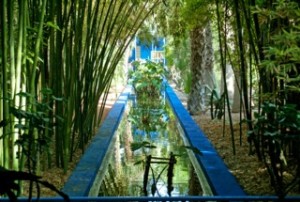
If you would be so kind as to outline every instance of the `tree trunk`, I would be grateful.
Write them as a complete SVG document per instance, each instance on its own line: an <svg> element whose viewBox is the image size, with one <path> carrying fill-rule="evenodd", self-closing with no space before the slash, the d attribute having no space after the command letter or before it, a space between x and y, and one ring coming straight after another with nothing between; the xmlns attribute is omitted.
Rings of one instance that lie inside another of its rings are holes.
<svg viewBox="0 0 300 202"><path fill-rule="evenodd" d="M207 23L206 27L199 26L190 31L191 47L191 65L190 63L191 71L191 91L189 95L188 102L188 109L191 115L202 113L206 111L206 88L207 86L211 88L213 87L214 82L212 70L213 68L213 55L212 40L212 36L210 27L210 23Z"/></svg>
<svg viewBox="0 0 300 202"><path fill-rule="evenodd" d="M207 85L210 89L216 88L215 77L213 70L214 62L214 53L212 41L213 41L212 35L210 22L208 22L207 26L206 24L205 35L205 47L204 51L205 51L204 69L204 78L203 76L204 84Z"/></svg>

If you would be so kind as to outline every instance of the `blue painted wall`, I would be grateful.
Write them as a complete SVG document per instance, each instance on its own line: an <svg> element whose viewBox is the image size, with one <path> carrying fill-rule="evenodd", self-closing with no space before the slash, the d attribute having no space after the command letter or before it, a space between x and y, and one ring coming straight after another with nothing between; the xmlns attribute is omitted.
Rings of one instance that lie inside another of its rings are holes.
<svg viewBox="0 0 300 202"><path fill-rule="evenodd" d="M134 41L133 47L131 52L131 56L129 58L129 62L131 62L137 60L149 60L163 62L165 65L165 59L164 55L165 47L165 42L166 42L165 38L159 37L157 39L150 43L145 43L141 41L136 37ZM158 51L160 56L157 58L153 58L153 54L152 56L151 53L155 52Z"/></svg>

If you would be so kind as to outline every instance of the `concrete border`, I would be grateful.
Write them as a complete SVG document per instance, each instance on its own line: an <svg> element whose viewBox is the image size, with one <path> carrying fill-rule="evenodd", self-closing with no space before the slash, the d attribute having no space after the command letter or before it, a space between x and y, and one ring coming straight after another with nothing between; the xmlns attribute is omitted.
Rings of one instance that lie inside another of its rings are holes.
<svg viewBox="0 0 300 202"><path fill-rule="evenodd" d="M115 134L121 119L123 115L124 111L129 95L131 91L131 87L127 86L121 94L118 99L112 107L110 111L87 149L64 186L62 191L70 196L98 196L99 189L104 168L102 164L108 161L109 153Z"/></svg>
<svg viewBox="0 0 300 202"><path fill-rule="evenodd" d="M229 171L228 167L224 163L222 159L212 145L203 132L195 122L192 118L188 112L184 107L179 99L171 87L166 82L166 96L169 102L172 107L173 111L177 118L190 145L198 149L203 154L199 155L194 153L196 159L201 167L204 174L205 175L214 195L225 196L245 196L246 194L236 179Z"/></svg>

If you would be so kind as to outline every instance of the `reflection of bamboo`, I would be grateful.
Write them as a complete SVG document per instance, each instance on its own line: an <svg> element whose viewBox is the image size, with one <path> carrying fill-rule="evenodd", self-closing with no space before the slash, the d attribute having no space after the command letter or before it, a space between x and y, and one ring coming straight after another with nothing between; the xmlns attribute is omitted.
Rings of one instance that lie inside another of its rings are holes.
<svg viewBox="0 0 300 202"><path fill-rule="evenodd" d="M146 164L144 175L143 187L144 195L146 196L148 195L147 191L147 187L148 179L149 172L151 161L151 155L149 155L148 157L147 155Z"/></svg>
<svg viewBox="0 0 300 202"><path fill-rule="evenodd" d="M116 135L115 150L115 168L117 173L119 174L121 171L121 162L120 147L120 136L118 135Z"/></svg>
<svg viewBox="0 0 300 202"><path fill-rule="evenodd" d="M114 170L113 170L111 165L109 163L108 172L108 176L110 182L111 180L110 186L111 184L111 193L115 193L116 194L118 189L118 185L116 181L115 176Z"/></svg>
<svg viewBox="0 0 300 202"><path fill-rule="evenodd" d="M127 125L126 127L125 142L125 157L128 161L129 160L132 158L132 153L133 153L131 149L131 144L133 141L133 139L131 129L131 123L129 122L125 125Z"/></svg>
<svg viewBox="0 0 300 202"><path fill-rule="evenodd" d="M202 189L198 178L192 165L191 165L189 170L189 174L190 178L189 179L189 190L188 194L191 195L201 195L203 194L203 190Z"/></svg>
<svg viewBox="0 0 300 202"><path fill-rule="evenodd" d="M107 178L106 175L103 181L101 186L100 191L102 190L103 195L109 195L109 190L108 192L109 188L108 190L107 179Z"/></svg>
<svg viewBox="0 0 300 202"><path fill-rule="evenodd" d="M171 196L171 192L173 191L173 179L172 181L174 174L173 170L174 168L174 164L175 166L176 160L175 156L171 151L170 155L169 164L167 176L168 178L167 182L168 180L167 190L168 188L168 195Z"/></svg>

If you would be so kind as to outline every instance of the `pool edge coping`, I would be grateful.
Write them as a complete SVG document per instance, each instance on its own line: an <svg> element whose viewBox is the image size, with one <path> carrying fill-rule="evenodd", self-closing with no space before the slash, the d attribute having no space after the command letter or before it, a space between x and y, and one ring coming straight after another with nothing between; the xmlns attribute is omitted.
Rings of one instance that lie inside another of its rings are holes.
<svg viewBox="0 0 300 202"><path fill-rule="evenodd" d="M127 85L114 104L108 113L106 117L89 145L81 158L72 172L67 181L63 186L62 191L70 196L98 196L95 192L100 191L94 186L96 180L101 174L101 166L107 157L108 151L111 145L112 140L114 136L122 118L129 95L132 90L130 85Z"/></svg>
<svg viewBox="0 0 300 202"><path fill-rule="evenodd" d="M228 167L225 164L223 160L215 149L211 142L210 142L196 122L195 122L178 97L170 85L166 82L166 95L175 115L177 118L185 134L185 135L191 146L197 148L202 154L194 154L205 175L214 195L223 196L243 196L247 195L238 182L235 176L230 172Z"/></svg>

